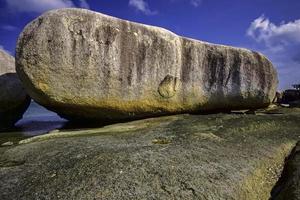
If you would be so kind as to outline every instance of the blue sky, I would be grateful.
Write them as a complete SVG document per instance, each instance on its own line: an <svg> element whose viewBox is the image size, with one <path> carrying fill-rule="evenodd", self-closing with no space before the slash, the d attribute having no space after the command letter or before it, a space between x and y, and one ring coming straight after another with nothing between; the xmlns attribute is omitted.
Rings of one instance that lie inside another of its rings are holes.
<svg viewBox="0 0 300 200"><path fill-rule="evenodd" d="M166 28L180 35L214 43L243 47L262 52L271 60L278 70L280 82L280 89L288 88L293 83L300 83L300 0L109 0L4 0L0 0L0 47L14 55L15 44L18 37L24 26L42 13L48 10L65 7L79 7L93 10L124 19L162 27Z"/></svg>

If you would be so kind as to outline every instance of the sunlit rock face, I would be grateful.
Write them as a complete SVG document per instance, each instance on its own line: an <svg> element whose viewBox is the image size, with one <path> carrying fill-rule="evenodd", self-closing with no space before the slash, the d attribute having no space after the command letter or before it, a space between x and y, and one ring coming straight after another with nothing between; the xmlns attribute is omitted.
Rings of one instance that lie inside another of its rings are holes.
<svg viewBox="0 0 300 200"><path fill-rule="evenodd" d="M61 9L48 12L36 19L27 26L19 37L16 54L17 62L17 71L24 85L30 94L37 102L69 119L116 120L131 119L179 113L216 111L249 108L259 108L267 106L271 103L275 95L278 81L276 71L270 62L262 54L244 49L212 44L182 37L162 28L144 25L119 19L91 11L80 9Z"/></svg>
<svg viewBox="0 0 300 200"><path fill-rule="evenodd" d="M29 105L30 99L26 93L16 73L15 68L15 62L14 58L7 53L0 49L0 130L4 128L8 128L14 125L18 120L22 118L23 114Z"/></svg>

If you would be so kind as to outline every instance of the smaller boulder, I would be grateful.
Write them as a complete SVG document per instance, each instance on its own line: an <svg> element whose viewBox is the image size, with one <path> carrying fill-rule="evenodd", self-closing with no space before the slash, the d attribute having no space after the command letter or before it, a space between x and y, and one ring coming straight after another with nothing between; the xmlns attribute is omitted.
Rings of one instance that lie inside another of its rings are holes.
<svg viewBox="0 0 300 200"><path fill-rule="evenodd" d="M287 89L289 90L285 90L283 93L282 99L282 103L286 104L290 104L288 103L295 101L299 101L300 99L300 90L294 89Z"/></svg>
<svg viewBox="0 0 300 200"><path fill-rule="evenodd" d="M300 108L300 100L295 100L297 101L293 101L289 102L290 107L295 108L295 107Z"/></svg>
<svg viewBox="0 0 300 200"><path fill-rule="evenodd" d="M24 113L28 107L30 103L30 99L22 85L16 73L15 68L15 59L11 56L2 50L0 50L0 129L8 128L14 125L17 121L21 119Z"/></svg>
<svg viewBox="0 0 300 200"><path fill-rule="evenodd" d="M275 96L272 103L276 104L280 104L282 102L283 98L283 92L277 91L275 94Z"/></svg>

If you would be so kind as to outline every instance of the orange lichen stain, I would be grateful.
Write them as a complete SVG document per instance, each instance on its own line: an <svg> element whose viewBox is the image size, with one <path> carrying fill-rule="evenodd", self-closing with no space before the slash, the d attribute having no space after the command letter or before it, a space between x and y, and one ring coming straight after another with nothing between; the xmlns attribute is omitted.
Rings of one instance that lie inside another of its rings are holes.
<svg viewBox="0 0 300 200"><path fill-rule="evenodd" d="M49 86L47 84L40 82L38 84L39 89L43 91L45 91L49 90Z"/></svg>

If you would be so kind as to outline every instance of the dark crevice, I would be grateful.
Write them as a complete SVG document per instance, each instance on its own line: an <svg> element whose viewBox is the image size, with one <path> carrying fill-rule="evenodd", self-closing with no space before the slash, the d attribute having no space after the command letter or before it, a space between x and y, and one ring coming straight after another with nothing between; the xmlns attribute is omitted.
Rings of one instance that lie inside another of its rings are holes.
<svg viewBox="0 0 300 200"><path fill-rule="evenodd" d="M192 58L193 48L190 41L183 39L182 42L182 53L181 57L182 59L181 64L182 62L181 70L182 68L181 78L184 83L188 83L189 82L191 78L190 79L190 74L192 70Z"/></svg>
<svg viewBox="0 0 300 200"><path fill-rule="evenodd" d="M193 196L197 196L196 193L195 189L189 186L186 182L182 181L180 183L184 190L191 191L193 195Z"/></svg>
<svg viewBox="0 0 300 200"><path fill-rule="evenodd" d="M271 192L271 196L269 200L286 200L284 199L293 200L300 200L300 187L299 189L300 181L300 140L293 149L288 157L285 158L283 170L280 177L278 181L273 188Z"/></svg>
<svg viewBox="0 0 300 200"><path fill-rule="evenodd" d="M24 165L25 163L25 161L23 160L0 160L0 168L14 167Z"/></svg>
<svg viewBox="0 0 300 200"><path fill-rule="evenodd" d="M161 185L161 189L169 195L171 196L173 194L171 192L167 190L165 185Z"/></svg>

